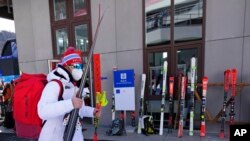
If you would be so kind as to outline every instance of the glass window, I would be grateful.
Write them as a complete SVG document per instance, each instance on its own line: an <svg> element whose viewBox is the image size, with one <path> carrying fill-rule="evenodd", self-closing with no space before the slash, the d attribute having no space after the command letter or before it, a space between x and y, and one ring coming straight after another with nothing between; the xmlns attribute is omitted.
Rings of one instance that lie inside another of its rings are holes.
<svg viewBox="0 0 250 141"><path fill-rule="evenodd" d="M88 29L86 24L82 25L75 26L75 40L76 48L82 50L84 52L86 52L88 50L89 44L88 33Z"/></svg>
<svg viewBox="0 0 250 141"><path fill-rule="evenodd" d="M183 73L184 75L189 76L190 66L191 57L195 56L200 67L203 60L202 52L204 52L203 31L203 15L205 15L203 9L206 1L202 0L144 0L144 20L145 28L144 37L145 41L144 54L144 58L147 63L144 71L148 73L147 80L147 89L148 93L146 93L149 99L161 99L162 71L162 65L163 61L162 58L164 53L167 53L168 59L173 61L168 62L168 71L171 75L176 77L179 73ZM203 68L199 67L197 71L197 79L201 78ZM173 66L174 68L170 67Z"/></svg>
<svg viewBox="0 0 250 141"><path fill-rule="evenodd" d="M189 79L190 77L190 71L191 59L192 57L196 57L196 59L198 55L198 51L195 47L195 49L179 49L177 52L177 71L176 69L177 74L181 73L185 75L186 77L187 75Z"/></svg>
<svg viewBox="0 0 250 141"><path fill-rule="evenodd" d="M202 38L202 30L203 6L203 0L193 0L185 1L175 0L175 7L174 14L175 12L174 19L174 38L175 42L183 42L197 40L201 40Z"/></svg>
<svg viewBox="0 0 250 141"><path fill-rule="evenodd" d="M82 16L87 14L86 4L86 0L74 0L73 2L74 16Z"/></svg>
<svg viewBox="0 0 250 141"><path fill-rule="evenodd" d="M145 0L145 23L146 43L147 47L154 45L165 44L169 44L170 42L170 12L171 0Z"/></svg>
<svg viewBox="0 0 250 141"><path fill-rule="evenodd" d="M65 49L69 46L73 46L81 50L83 54L87 52L90 46L91 40L91 15L87 13L90 11L90 0L49 0L50 11L51 21L51 25L53 44L53 54L55 59L56 59L60 58Z"/></svg>
<svg viewBox="0 0 250 141"><path fill-rule="evenodd" d="M149 74L148 72L149 78L149 85L150 95L161 95L162 89L163 71L162 73L164 61L167 60L168 54L167 52L158 52L156 53L149 53L148 57L149 67Z"/></svg>
<svg viewBox="0 0 250 141"><path fill-rule="evenodd" d="M66 1L64 0L54 0L54 16L55 20L54 18L55 21L62 20L67 18L66 9Z"/></svg>
<svg viewBox="0 0 250 141"><path fill-rule="evenodd" d="M57 55L61 54L65 51L68 46L68 33L66 28L62 28L64 29L60 29L56 30L56 45Z"/></svg>

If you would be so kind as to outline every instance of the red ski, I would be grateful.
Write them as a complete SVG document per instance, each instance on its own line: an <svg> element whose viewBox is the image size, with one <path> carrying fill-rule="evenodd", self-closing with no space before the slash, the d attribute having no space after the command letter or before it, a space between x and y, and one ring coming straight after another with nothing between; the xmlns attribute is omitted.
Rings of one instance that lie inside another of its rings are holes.
<svg viewBox="0 0 250 141"><path fill-rule="evenodd" d="M224 95L223 108L221 116L221 128L219 136L220 138L224 138L225 137L224 133L225 123L226 113L227 97L229 89L230 75L230 71L228 68L224 73Z"/></svg>
<svg viewBox="0 0 250 141"><path fill-rule="evenodd" d="M232 75L231 84L232 89L231 92L231 97L230 110L230 114L229 112L230 118L230 124L234 124L234 118L235 114L234 109L235 102L236 90L237 74L237 70L235 68L231 70Z"/></svg>
<svg viewBox="0 0 250 141"><path fill-rule="evenodd" d="M173 120L172 122L173 116L173 106L174 108L173 103L173 97L174 83L174 77L169 77L169 114L168 127L168 131L171 132L172 132L172 127L173 129L172 125L173 126L172 124Z"/></svg>
<svg viewBox="0 0 250 141"><path fill-rule="evenodd" d="M186 84L186 77L182 77L181 86L181 94L180 109L180 116L179 125L178 132L178 136L180 139L183 135L183 125L184 121L183 123L184 113L184 106L185 100Z"/></svg>
<svg viewBox="0 0 250 141"><path fill-rule="evenodd" d="M201 137L204 137L206 134L205 118L206 105L206 101L207 89L208 79L207 77L203 77L202 82L202 90L203 88L202 93L202 102L201 119L200 134Z"/></svg>

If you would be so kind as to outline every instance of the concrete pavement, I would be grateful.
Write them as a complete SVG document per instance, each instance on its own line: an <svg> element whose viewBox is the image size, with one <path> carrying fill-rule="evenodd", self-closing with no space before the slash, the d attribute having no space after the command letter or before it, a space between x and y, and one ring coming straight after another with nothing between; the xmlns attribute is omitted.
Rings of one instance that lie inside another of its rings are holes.
<svg viewBox="0 0 250 141"><path fill-rule="evenodd" d="M218 136L218 134L220 130L220 123L207 123L207 132L206 137L202 137L202 139L199 135L199 130L195 130L194 132L194 136L189 136L188 134L188 130L184 130L184 134L182 138L178 138L177 135L177 131L179 130L173 130L173 132L172 133L168 133L167 129L164 130L164 132L163 136L157 135L159 134L146 136L143 134L131 133L127 132L127 135L119 136L110 136L106 135L106 130L107 132L110 127L105 127L103 126L98 128L98 136L100 140L106 140L125 141L226 141L230 140L228 138L222 139L221 140ZM93 125L84 125L84 127L88 130L84 131L84 137L88 139L93 139L94 127ZM228 124L226 127L226 131L228 131ZM226 136L228 137L228 132L226 132Z"/></svg>
<svg viewBox="0 0 250 141"><path fill-rule="evenodd" d="M207 132L206 137L202 137L202 139L199 135L199 130L195 130L194 132L194 136L192 136L192 137L188 135L188 130L184 130L184 134L182 138L178 138L177 135L177 130L173 130L173 132L172 133L168 133L167 129L164 130L164 134L163 136L157 135L159 134L146 136L142 134L138 134L134 132L133 133L128 131L127 130L127 135L119 136L110 136L106 135L106 131L108 131L110 127L106 126L100 126L97 131L98 133L98 137L99 141L227 141L230 139L226 138L221 140L218 136L218 134L220 130L220 123L207 123ZM5 127L1 126L0 127L0 141L29 141L31 140L23 139L19 139L15 137L15 131L12 129L6 129ZM94 132L94 126L91 124L85 124L84 127L87 130L83 132L86 141L92 140ZM1 133L13 133L11 134L6 134L10 136L6 136L1 135ZM228 137L228 124L226 127L226 136ZM5 139L8 137L9 140Z"/></svg>

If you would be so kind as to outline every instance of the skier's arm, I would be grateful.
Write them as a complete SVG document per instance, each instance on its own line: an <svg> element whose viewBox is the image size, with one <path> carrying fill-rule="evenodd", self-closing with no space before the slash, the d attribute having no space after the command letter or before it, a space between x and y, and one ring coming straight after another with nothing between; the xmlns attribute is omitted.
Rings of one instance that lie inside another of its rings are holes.
<svg viewBox="0 0 250 141"><path fill-rule="evenodd" d="M40 100L38 104L38 114L41 119L45 120L59 116L65 115L65 114L70 112L74 108L72 102L72 100L70 99L59 101L58 102L58 98L60 91L60 87L57 82L50 81L45 87L42 93L42 95Z"/></svg>

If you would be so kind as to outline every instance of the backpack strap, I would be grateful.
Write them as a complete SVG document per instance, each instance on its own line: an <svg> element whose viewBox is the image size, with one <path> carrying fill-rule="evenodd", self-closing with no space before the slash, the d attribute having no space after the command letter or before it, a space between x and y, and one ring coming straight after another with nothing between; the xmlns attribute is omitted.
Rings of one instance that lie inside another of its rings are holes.
<svg viewBox="0 0 250 141"><path fill-rule="evenodd" d="M60 87L59 96L58 97L58 101L64 100L63 99L63 97L62 97L64 89L63 90L63 85L61 81L57 79L53 79L50 81L54 81L57 82Z"/></svg>
<svg viewBox="0 0 250 141"><path fill-rule="evenodd" d="M57 82L60 87L59 96L58 97L58 101L64 100L63 99L63 97L62 97L64 89L63 90L63 85L61 81L56 79L52 79L51 81L53 81ZM44 126L47 120L45 120L42 124L42 128Z"/></svg>

